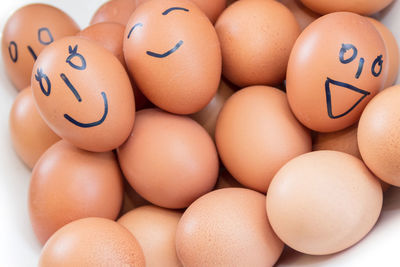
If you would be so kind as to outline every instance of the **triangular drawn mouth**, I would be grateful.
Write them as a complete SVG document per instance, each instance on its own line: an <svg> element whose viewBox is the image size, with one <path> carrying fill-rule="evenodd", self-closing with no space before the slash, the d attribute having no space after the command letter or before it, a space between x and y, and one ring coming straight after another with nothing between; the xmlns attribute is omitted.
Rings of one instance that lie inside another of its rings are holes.
<svg viewBox="0 0 400 267"><path fill-rule="evenodd" d="M328 116L333 119L337 119L342 117L346 115L352 111L363 99L369 95L370 95L370 92L363 90L349 84L333 80L328 77L325 83L325 88L327 107ZM346 111L338 115L334 115L332 111L332 107L331 90L330 86L331 84L345 88L353 91L358 93L362 95L357 102Z"/></svg>

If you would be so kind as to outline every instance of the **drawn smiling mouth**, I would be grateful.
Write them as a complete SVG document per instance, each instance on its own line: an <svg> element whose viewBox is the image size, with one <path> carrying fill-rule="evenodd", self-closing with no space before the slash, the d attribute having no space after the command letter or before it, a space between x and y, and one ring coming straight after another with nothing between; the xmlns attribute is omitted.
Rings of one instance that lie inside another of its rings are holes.
<svg viewBox="0 0 400 267"><path fill-rule="evenodd" d="M346 115L352 111L364 98L371 94L370 92L363 90L349 84L331 79L328 76L325 83L325 88L327 107L328 116L333 119L337 119L342 117ZM340 114L336 115L334 115L332 110L331 85L333 85L341 87L355 92L361 94L361 97L346 111Z"/></svg>
<svg viewBox="0 0 400 267"><path fill-rule="evenodd" d="M104 111L102 117L97 121L89 123L83 123L76 120L67 114L64 114L65 119L66 119L70 122L80 127L85 128L93 127L101 124L102 123L103 123L107 116L108 112L108 101L105 92L101 92L102 98L103 96L104 106Z"/></svg>
<svg viewBox="0 0 400 267"><path fill-rule="evenodd" d="M173 48L162 54L157 53L150 51L146 51L146 54L153 57L162 58L166 57L173 53L177 50L182 46L183 42L181 39Z"/></svg>

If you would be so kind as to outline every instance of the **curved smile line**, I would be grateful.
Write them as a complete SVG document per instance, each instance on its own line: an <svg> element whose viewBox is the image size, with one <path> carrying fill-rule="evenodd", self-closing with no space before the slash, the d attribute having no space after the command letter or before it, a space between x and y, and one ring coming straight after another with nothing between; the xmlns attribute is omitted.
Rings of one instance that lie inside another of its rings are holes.
<svg viewBox="0 0 400 267"><path fill-rule="evenodd" d="M104 111L103 115L100 120L90 123L82 123L77 121L67 114L64 114L65 119L79 127L86 128L97 126L104 122L105 118L106 119L108 112L108 102L106 94L103 92L101 92L102 98L103 96L104 106Z"/></svg>
<svg viewBox="0 0 400 267"><path fill-rule="evenodd" d="M166 57L173 53L177 50L182 46L183 42L181 39L173 48L166 52L162 54L157 53L150 51L146 51L146 54L153 57L162 58Z"/></svg>

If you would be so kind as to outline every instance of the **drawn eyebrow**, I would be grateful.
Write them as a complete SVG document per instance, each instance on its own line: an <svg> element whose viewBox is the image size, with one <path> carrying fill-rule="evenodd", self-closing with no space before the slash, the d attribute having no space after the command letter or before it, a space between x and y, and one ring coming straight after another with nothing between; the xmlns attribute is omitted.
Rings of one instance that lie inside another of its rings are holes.
<svg viewBox="0 0 400 267"><path fill-rule="evenodd" d="M184 12L189 12L189 10L185 8L179 7L172 7L170 8L169 8L162 13L162 15L166 15L172 11L177 10L186 11Z"/></svg>
<svg viewBox="0 0 400 267"><path fill-rule="evenodd" d="M173 48L166 52L162 54L157 53L150 51L146 51L146 54L153 57L162 58L166 57L175 52L183 43L183 42L181 39Z"/></svg>
<svg viewBox="0 0 400 267"><path fill-rule="evenodd" d="M133 30L138 27L143 27L143 24L141 23L136 23L131 29L128 34L127 39L129 39Z"/></svg>

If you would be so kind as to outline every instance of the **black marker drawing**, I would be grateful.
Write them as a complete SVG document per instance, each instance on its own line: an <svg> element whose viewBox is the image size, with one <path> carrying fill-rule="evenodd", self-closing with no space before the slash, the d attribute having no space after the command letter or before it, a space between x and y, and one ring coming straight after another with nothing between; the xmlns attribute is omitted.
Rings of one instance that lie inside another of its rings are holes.
<svg viewBox="0 0 400 267"><path fill-rule="evenodd" d="M70 122L79 127L86 128L97 126L103 123L105 120L108 114L108 101L105 92L101 92L104 104L104 111L102 116L98 121L90 123L83 123L78 121L74 119L70 116L68 114L64 114L65 119L66 119Z"/></svg>
<svg viewBox="0 0 400 267"><path fill-rule="evenodd" d="M45 27L43 27L38 30L38 39L41 44L46 45L47 45L53 42L54 40L52 35L49 29ZM42 38L42 33L47 33L48 38L49 40L47 41Z"/></svg>
<svg viewBox="0 0 400 267"><path fill-rule="evenodd" d="M36 54L32 48L32 47L28 45L27 48L30 53L32 56L34 60L35 62L37 58Z"/></svg>
<svg viewBox="0 0 400 267"><path fill-rule="evenodd" d="M356 47L354 45L350 44L342 44L342 46L339 53L339 59L341 63L346 64L350 63L351 62L357 57L358 51ZM352 55L350 58L346 59L344 59L345 54L350 49L353 51Z"/></svg>
<svg viewBox="0 0 400 267"><path fill-rule="evenodd" d="M49 96L51 92L51 83L48 77L43 71L41 68L38 68L37 70L37 74L35 74L35 78L39 83L41 90L42 91L44 95ZM43 78L46 82L46 85L47 89L44 88L43 83Z"/></svg>
<svg viewBox="0 0 400 267"><path fill-rule="evenodd" d="M128 34L127 39L129 39L131 35L132 31L138 27L143 27L143 24L141 23L136 23L131 29Z"/></svg>
<svg viewBox="0 0 400 267"><path fill-rule="evenodd" d="M333 119L337 119L342 117L346 115L352 111L363 99L369 95L370 95L370 92L360 89L349 84L333 80L328 77L325 83L325 87L326 99L328 116ZM331 91L331 84L345 88L361 94L361 96L359 100L352 106L346 111L340 114L336 115L333 114L332 106Z"/></svg>
<svg viewBox="0 0 400 267"><path fill-rule="evenodd" d="M359 61L359 64L357 72L355 76L355 77L357 80L360 76L362 72L364 64L364 58L361 57Z"/></svg>
<svg viewBox="0 0 400 267"><path fill-rule="evenodd" d="M18 51L17 44L13 41L11 41L8 47L9 54L11 59L14 63L18 60Z"/></svg>
<svg viewBox="0 0 400 267"><path fill-rule="evenodd" d="M64 73L61 73L60 76L61 78L64 82L69 88L71 90L78 101L81 102L82 100L79 94L75 88L71 83Z"/></svg>
<svg viewBox="0 0 400 267"><path fill-rule="evenodd" d="M162 13L162 15L166 15L170 13L171 11L178 10L182 11L189 12L189 9L188 9L181 7L172 7L170 8L169 8Z"/></svg>
<svg viewBox="0 0 400 267"><path fill-rule="evenodd" d="M371 68L371 73L372 71L373 76L377 77L381 74L382 70L383 61L382 58L384 56L380 55L374 60L374 61ZM378 65L380 67L378 72L375 71L376 65Z"/></svg>
<svg viewBox="0 0 400 267"><path fill-rule="evenodd" d="M70 45L68 49L70 55L67 57L66 62L67 63L72 67L78 70L84 70L86 67L86 61L84 57L79 53L78 52L78 45L75 45L75 46L73 49ZM71 61L75 58L78 58L80 61L80 65L78 65Z"/></svg>
<svg viewBox="0 0 400 267"><path fill-rule="evenodd" d="M183 42L181 39L173 48L162 54L157 53L150 51L146 51L147 55L154 57L161 58L167 57L168 56L173 53L182 46Z"/></svg>

